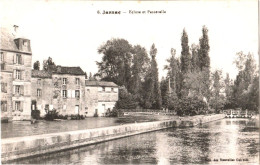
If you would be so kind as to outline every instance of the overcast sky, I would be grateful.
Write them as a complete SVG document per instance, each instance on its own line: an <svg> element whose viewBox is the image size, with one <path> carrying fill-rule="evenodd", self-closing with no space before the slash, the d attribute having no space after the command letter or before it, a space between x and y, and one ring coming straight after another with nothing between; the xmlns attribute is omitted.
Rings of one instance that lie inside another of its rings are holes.
<svg viewBox="0 0 260 165"><path fill-rule="evenodd" d="M56 64L67 66L79 66L85 71L95 73L98 69L95 61L100 61L102 55L97 54L97 48L103 43L112 38L123 38L129 41L132 45L139 44L149 50L153 42L158 49L157 58L160 76L165 76L166 71L163 71L163 67L166 63L166 59L170 57L170 48L176 48L178 57L181 52L181 34L184 27L187 31L189 39L189 45L195 43L197 45L202 34L202 26L205 25L209 30L209 41L210 47L211 69L222 69L224 73L229 72L231 77L234 79L237 73L236 67L233 63L236 52L242 51L246 53L251 52L255 55L256 60L258 61L258 5L257 0L235 1L186 1L150 2L101 2L79 1L25 1L0 0L0 21L1 25L10 27L14 24L19 25L19 33L31 40L33 55L32 62L38 60L41 62L51 56ZM163 10L167 12L164 14L129 14L129 10L143 11L152 10L158 11ZM126 12L119 15L109 15L97 14L97 10L117 11Z"/></svg>

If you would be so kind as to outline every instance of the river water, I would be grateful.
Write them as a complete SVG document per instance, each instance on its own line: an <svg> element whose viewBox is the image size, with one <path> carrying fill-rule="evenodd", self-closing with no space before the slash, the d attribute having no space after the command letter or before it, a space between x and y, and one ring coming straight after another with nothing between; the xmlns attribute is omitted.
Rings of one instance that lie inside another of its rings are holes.
<svg viewBox="0 0 260 165"><path fill-rule="evenodd" d="M135 117L123 118L123 119L108 117L96 117L98 118L93 117L87 118L83 120L72 120L50 121L40 120L36 123L32 125L30 121L14 121L7 123L2 123L1 126L1 137L2 139L6 138L19 137L36 135L63 132L72 131L90 129L96 128L113 126L120 125L128 123L133 123L138 122L136 123L144 122L148 122L160 120L164 119L159 117L145 116L133 116ZM171 116L171 120L177 117ZM163 117L166 118L167 120L167 117Z"/></svg>
<svg viewBox="0 0 260 165"><path fill-rule="evenodd" d="M25 159L13 162L11 163L32 164L160 164L164 165L171 164L249 164L259 164L259 128L256 127L254 122L247 119L225 119L189 128L174 128L142 134L115 140L88 146L38 157Z"/></svg>

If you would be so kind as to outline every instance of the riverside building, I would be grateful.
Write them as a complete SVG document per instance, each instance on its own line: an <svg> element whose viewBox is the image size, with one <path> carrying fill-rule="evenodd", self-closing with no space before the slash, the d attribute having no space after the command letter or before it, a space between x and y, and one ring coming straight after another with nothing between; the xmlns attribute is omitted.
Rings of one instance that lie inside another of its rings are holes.
<svg viewBox="0 0 260 165"><path fill-rule="evenodd" d="M44 116L48 110L57 110L60 115L82 115L92 117L95 113L99 116L104 116L107 111L112 110L118 98L118 86L111 82L85 80L85 74L80 67L67 67L58 65L54 71L50 72L42 70L32 70L32 56L30 40L17 35L18 26L15 25L12 32L6 28L1 27L1 42L0 46L1 64L1 120L5 119L12 120L31 120L31 111L36 110L40 110L40 115Z"/></svg>
<svg viewBox="0 0 260 165"><path fill-rule="evenodd" d="M6 118L9 120L29 120L31 117L31 70L32 58L31 45L30 40L25 38L18 35L18 26L14 25L13 27L13 31L11 31L6 28L1 27L1 42L0 46L1 64L1 76L0 80L1 84L1 119Z"/></svg>

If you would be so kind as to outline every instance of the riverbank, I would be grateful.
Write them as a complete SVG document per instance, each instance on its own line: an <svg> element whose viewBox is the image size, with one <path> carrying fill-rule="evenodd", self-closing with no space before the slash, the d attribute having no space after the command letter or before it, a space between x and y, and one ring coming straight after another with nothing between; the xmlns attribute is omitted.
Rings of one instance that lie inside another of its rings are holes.
<svg viewBox="0 0 260 165"><path fill-rule="evenodd" d="M81 146L93 144L111 140L134 135L158 130L173 127L190 127L224 118L224 114L220 114L216 115L198 116L186 118L172 119L164 121L160 121L140 123L128 124L123 125L100 128L83 130L58 133L21 137L11 138L2 139L1 144L2 142L1 148L2 147L1 157L2 163L12 160L27 157L65 150Z"/></svg>

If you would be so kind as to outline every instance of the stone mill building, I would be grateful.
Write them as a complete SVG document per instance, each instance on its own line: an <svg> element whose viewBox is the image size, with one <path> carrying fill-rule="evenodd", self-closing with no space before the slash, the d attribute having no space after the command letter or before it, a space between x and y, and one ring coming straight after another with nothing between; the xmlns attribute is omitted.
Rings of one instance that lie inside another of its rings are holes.
<svg viewBox="0 0 260 165"><path fill-rule="evenodd" d="M94 81L86 80L84 71L79 67L57 66L55 71L50 72L43 70L32 70L32 53L30 40L17 35L18 26L13 26L13 32L5 28L1 28L1 42L0 46L1 60L1 119L6 118L10 120L31 120L31 111L36 110L40 110L41 117L46 114L47 110L57 110L62 115L82 115L92 117L95 113L99 116L104 116L108 110L112 110L118 98L118 86L112 82Z"/></svg>

